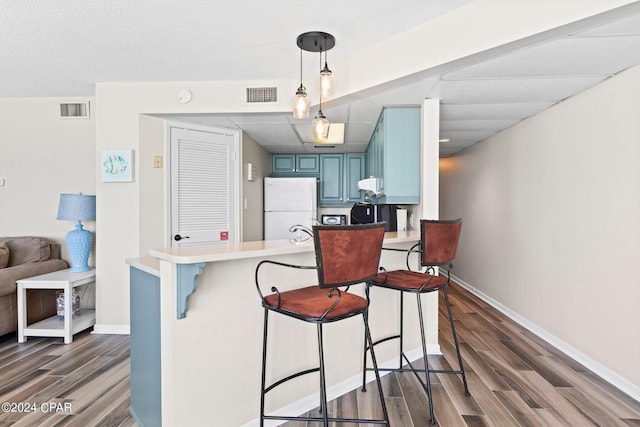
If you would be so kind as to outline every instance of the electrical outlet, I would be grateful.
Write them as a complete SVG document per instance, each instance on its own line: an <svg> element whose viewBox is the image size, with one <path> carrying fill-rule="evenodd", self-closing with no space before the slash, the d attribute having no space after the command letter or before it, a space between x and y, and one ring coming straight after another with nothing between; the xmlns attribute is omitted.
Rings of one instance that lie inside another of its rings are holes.
<svg viewBox="0 0 640 427"><path fill-rule="evenodd" d="M162 156L156 155L153 160L153 167L156 168L162 168L163 158Z"/></svg>

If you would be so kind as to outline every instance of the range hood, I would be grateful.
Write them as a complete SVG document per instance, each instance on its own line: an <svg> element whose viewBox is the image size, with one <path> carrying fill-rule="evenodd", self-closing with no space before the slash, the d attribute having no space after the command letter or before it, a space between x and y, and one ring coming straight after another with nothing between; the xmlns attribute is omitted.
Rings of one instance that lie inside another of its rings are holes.
<svg viewBox="0 0 640 427"><path fill-rule="evenodd" d="M358 189L362 191L364 191L371 195L376 195L379 193L378 180L377 178L371 177L372 178L365 179L358 181Z"/></svg>

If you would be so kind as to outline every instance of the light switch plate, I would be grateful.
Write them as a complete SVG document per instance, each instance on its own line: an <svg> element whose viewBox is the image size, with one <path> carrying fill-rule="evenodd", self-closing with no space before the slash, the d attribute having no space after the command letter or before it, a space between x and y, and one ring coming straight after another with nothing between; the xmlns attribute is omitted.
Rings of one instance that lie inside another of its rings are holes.
<svg viewBox="0 0 640 427"><path fill-rule="evenodd" d="M156 168L162 168L163 158L163 157L159 155L155 155L153 161L153 167Z"/></svg>
<svg viewBox="0 0 640 427"><path fill-rule="evenodd" d="M247 163L247 180L250 181L255 181L257 173L255 164L251 163Z"/></svg>

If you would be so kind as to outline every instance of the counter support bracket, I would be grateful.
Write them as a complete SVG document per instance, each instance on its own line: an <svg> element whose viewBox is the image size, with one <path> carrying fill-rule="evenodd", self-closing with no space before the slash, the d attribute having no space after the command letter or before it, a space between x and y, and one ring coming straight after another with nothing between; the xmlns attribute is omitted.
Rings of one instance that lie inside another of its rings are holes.
<svg viewBox="0 0 640 427"><path fill-rule="evenodd" d="M194 264L177 264L177 319L182 319L186 317L186 313L188 309L189 301L190 296L197 290L197 279L204 269L205 263L196 263Z"/></svg>

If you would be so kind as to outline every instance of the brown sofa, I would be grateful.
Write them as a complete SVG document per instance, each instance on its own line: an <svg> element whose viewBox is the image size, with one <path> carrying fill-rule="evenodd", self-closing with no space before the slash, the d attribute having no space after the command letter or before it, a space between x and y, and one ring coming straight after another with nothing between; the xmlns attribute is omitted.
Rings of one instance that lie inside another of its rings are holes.
<svg viewBox="0 0 640 427"><path fill-rule="evenodd" d="M48 238L24 236L22 237L0 237L0 335L8 334L17 330L17 288L16 281L22 279L68 268L68 263L60 258L60 244L52 243ZM29 324L57 314L55 301L58 290L27 290L27 324Z"/></svg>

